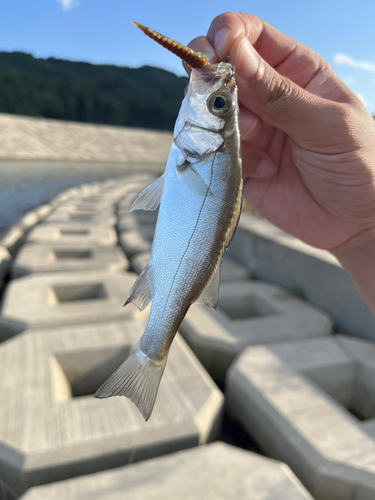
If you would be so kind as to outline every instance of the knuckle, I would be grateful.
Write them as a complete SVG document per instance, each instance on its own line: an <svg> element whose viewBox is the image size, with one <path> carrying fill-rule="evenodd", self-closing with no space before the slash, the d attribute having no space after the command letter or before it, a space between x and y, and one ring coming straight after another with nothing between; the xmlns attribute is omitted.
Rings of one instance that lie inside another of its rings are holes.
<svg viewBox="0 0 375 500"><path fill-rule="evenodd" d="M339 133L341 138L345 138L345 142L347 150L350 151L361 149L363 140L363 134L364 124L362 119L358 117L356 111L349 105L345 103L331 103L331 119L336 123L335 131Z"/></svg>
<svg viewBox="0 0 375 500"><path fill-rule="evenodd" d="M271 108L283 108L288 106L296 95L299 89L295 87L290 80L271 71L269 75L267 80L268 94L267 106Z"/></svg>

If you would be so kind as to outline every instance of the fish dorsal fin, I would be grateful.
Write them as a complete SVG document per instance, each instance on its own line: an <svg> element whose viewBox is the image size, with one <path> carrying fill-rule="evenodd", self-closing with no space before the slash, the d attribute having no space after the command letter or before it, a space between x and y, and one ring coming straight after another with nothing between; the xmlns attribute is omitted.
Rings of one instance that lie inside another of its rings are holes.
<svg viewBox="0 0 375 500"><path fill-rule="evenodd" d="M215 270L208 283L201 294L198 298L196 302L197 304L201 304L211 308L216 309L219 297L220 272L221 263L221 259L217 266Z"/></svg>
<svg viewBox="0 0 375 500"><path fill-rule="evenodd" d="M147 276L149 268L147 265L138 278L134 284L124 305L125 306L130 303L135 304L141 312L146 308L149 303L151 299L151 295L150 288L148 281L148 276Z"/></svg>
<svg viewBox="0 0 375 500"><path fill-rule="evenodd" d="M190 190L203 196L205 196L212 193L207 183L199 173L196 167L194 167L190 162L186 161L181 165L176 168L178 173L182 178L185 183Z"/></svg>
<svg viewBox="0 0 375 500"><path fill-rule="evenodd" d="M159 206L163 192L164 188L164 175L162 175L142 191L139 194L133 203L131 207L130 211L136 210L140 210L140 209L149 211L154 210Z"/></svg>

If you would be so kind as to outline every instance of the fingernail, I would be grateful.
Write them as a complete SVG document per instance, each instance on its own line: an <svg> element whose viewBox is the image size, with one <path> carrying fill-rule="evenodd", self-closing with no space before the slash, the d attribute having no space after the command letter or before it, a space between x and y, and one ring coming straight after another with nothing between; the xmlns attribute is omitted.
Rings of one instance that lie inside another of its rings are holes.
<svg viewBox="0 0 375 500"><path fill-rule="evenodd" d="M216 34L214 38L214 43L216 52L218 56L222 58L228 56L229 54L230 42L233 36L233 32L230 28L224 27L219 30Z"/></svg>
<svg viewBox="0 0 375 500"><path fill-rule="evenodd" d="M246 37L243 37L239 44L237 51L236 58L236 73L240 76L245 79L251 78L255 73L258 67L259 63L259 56L255 49Z"/></svg>
<svg viewBox="0 0 375 500"><path fill-rule="evenodd" d="M276 168L273 162L267 159L262 159L259 164L256 170L256 175L259 177L268 177L272 176L275 172Z"/></svg>

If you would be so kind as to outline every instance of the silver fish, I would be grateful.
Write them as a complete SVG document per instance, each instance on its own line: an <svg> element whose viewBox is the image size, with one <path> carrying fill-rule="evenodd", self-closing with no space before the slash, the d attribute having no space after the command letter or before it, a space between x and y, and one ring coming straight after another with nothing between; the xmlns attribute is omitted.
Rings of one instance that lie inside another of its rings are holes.
<svg viewBox="0 0 375 500"><path fill-rule="evenodd" d="M242 185L237 90L234 78L234 68L227 62L211 65L205 57L149 29L137 24L142 30L168 48L172 45L175 52L192 66L188 91L183 101L174 129L174 139L164 174L139 194L131 209L153 210L160 207L149 263L135 283L125 304L132 302L142 310L151 302L151 310L145 331L127 359L107 381L96 391L95 398L105 398L117 395L127 396L135 403L147 421L151 415L162 375L164 371L170 346L183 319L191 305L196 302L216 309L219 293L220 266L223 255L229 245L237 226L242 204Z"/></svg>

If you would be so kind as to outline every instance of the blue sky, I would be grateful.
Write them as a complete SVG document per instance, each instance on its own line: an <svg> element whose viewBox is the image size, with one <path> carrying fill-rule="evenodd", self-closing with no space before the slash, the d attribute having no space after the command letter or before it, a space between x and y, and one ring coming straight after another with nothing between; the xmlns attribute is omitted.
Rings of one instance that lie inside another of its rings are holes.
<svg viewBox="0 0 375 500"><path fill-rule="evenodd" d="M206 33L212 19L217 15L228 10L250 12L261 17L290 36L311 47L323 56L345 82L366 104L370 112L375 113L375 0L309 0L283 0L232 1L178 0L149 1L137 0L1 0L0 5L0 50L10 51L19 50L29 52L38 57L52 56L98 63L110 63L135 67L147 64L158 66L184 75L179 60L145 37L129 21L136 20L184 43L199 35Z"/></svg>

